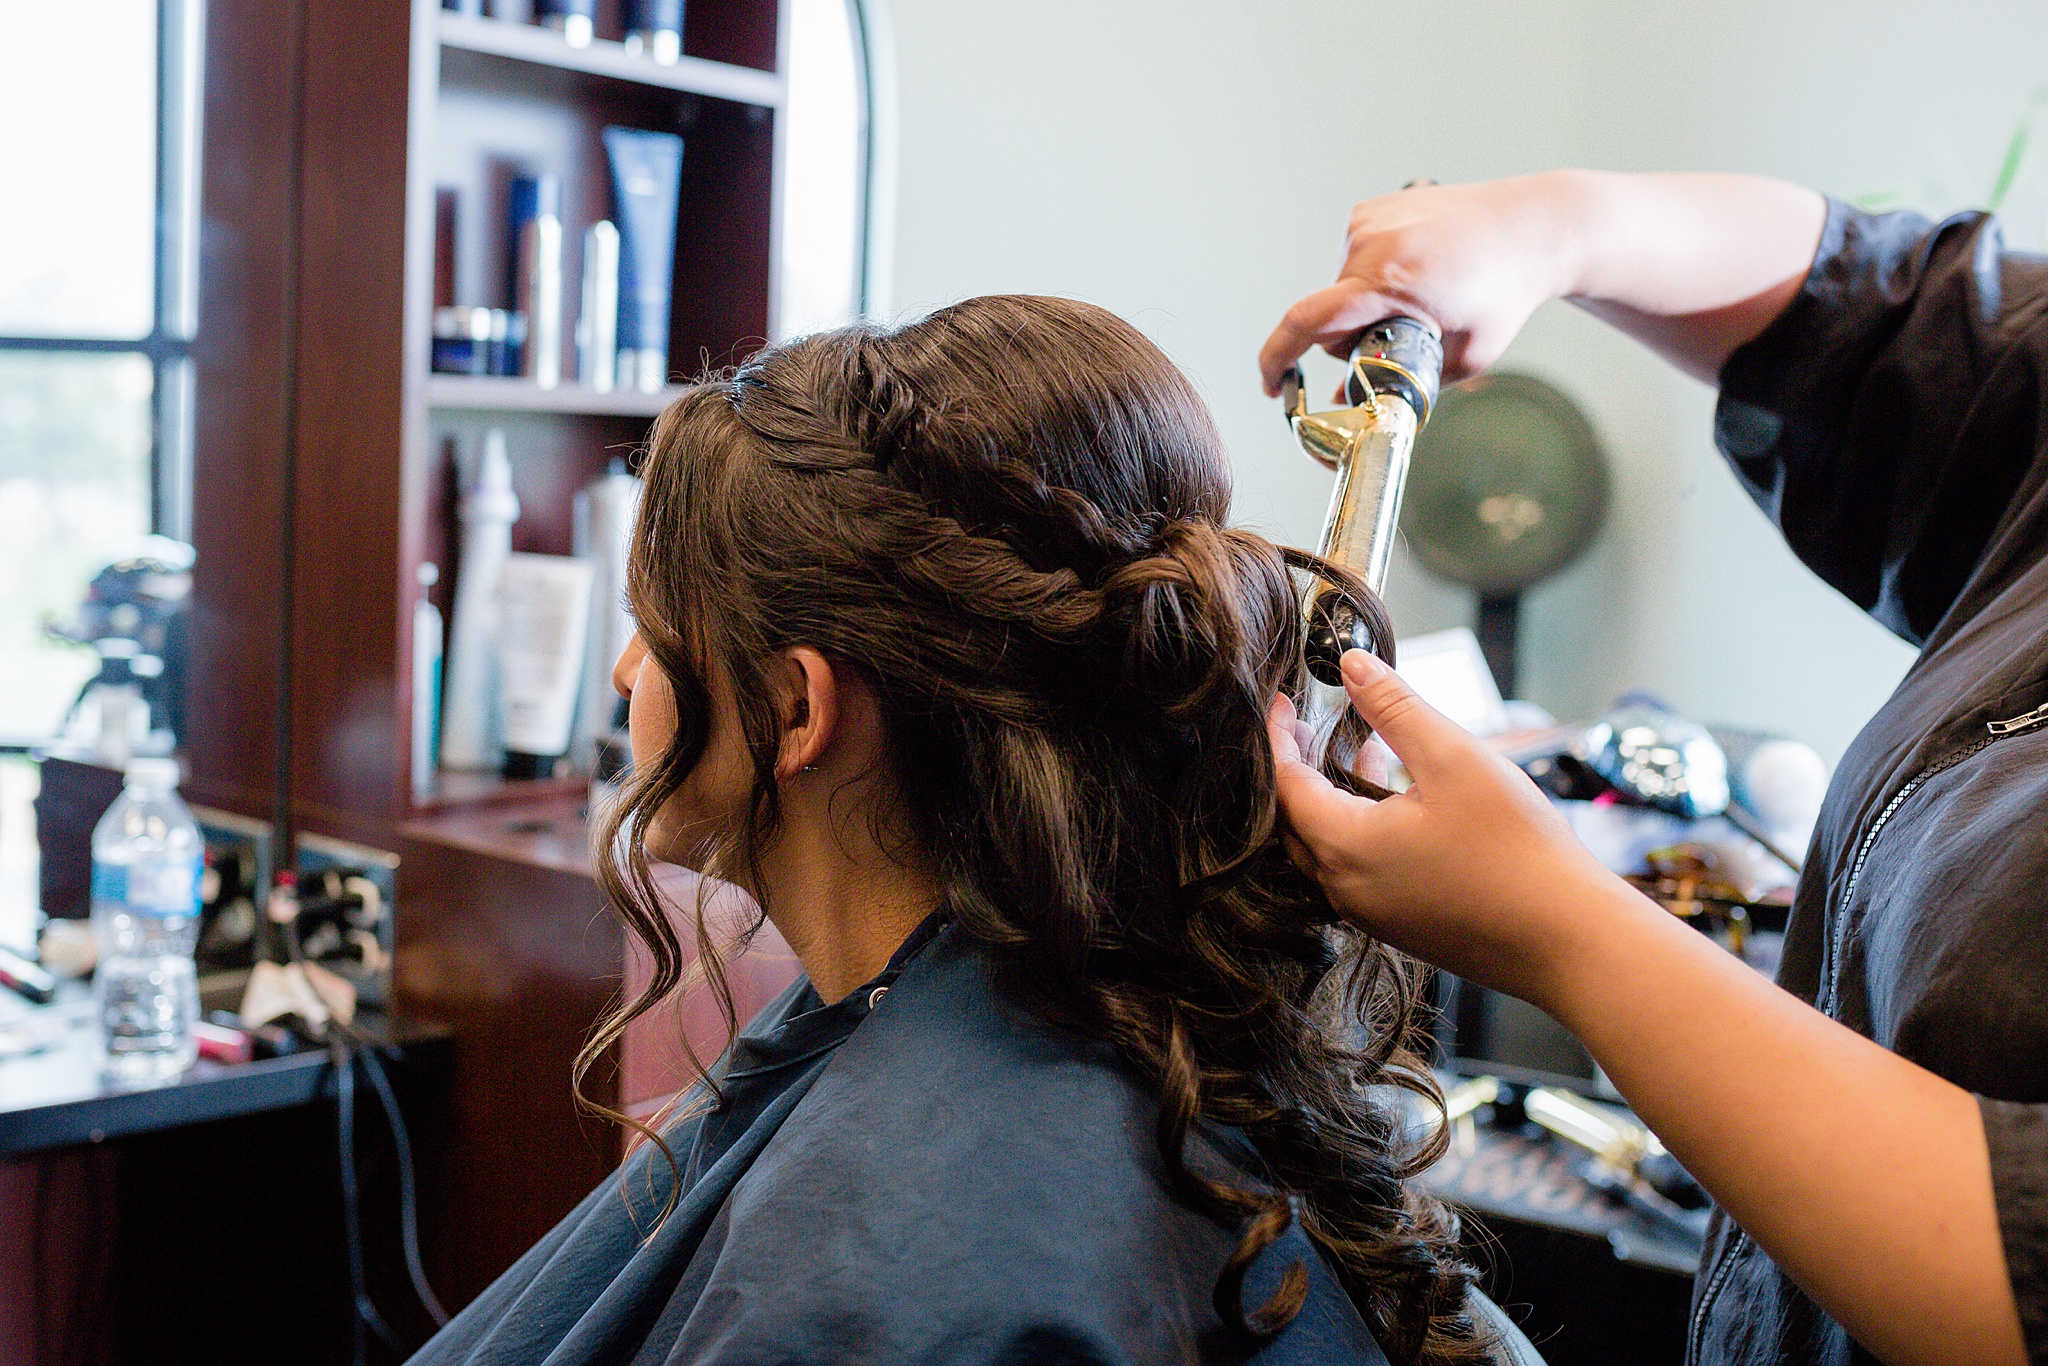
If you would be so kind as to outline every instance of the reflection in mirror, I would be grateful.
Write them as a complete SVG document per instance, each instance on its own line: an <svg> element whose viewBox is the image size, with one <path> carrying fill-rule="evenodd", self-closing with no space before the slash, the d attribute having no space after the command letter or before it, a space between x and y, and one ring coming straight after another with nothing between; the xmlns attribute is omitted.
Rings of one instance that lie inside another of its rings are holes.
<svg viewBox="0 0 2048 1366"><path fill-rule="evenodd" d="M68 615L79 606L94 575L109 561L132 552L151 528L151 365L145 356L12 352L0 352L0 681L0 736L34 740L56 734L79 690L99 669L93 649L54 639L44 629L46 619Z"/></svg>
<svg viewBox="0 0 2048 1366"><path fill-rule="evenodd" d="M793 0L788 11L791 24L780 280L779 332L785 338L846 324L863 312L867 172L869 131L867 68L857 0Z"/></svg>

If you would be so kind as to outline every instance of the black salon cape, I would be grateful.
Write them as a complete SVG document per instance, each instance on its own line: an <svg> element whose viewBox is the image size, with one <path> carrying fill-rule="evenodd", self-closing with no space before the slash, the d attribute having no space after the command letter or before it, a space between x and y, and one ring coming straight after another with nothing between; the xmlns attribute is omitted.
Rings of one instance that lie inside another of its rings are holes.
<svg viewBox="0 0 2048 1366"><path fill-rule="evenodd" d="M595 1366L946 1363L1385 1363L1386 1359L1319 1254L1297 1229L1265 1253L1248 1280L1248 1295L1260 1298L1295 1259L1310 1268L1308 1303L1290 1327L1262 1344L1225 1332L1211 1306L1213 1285L1239 1234L1179 1204L1167 1191L1153 1135L1157 1101L1113 1050L1040 1025L997 988L984 957L958 930L925 928L877 980L830 1007L801 979L748 1026L726 1061L727 1108L677 1125L666 1136L685 1168L678 1208L647 1238L670 1184L667 1163L648 1144L413 1358L413 1366ZM1220 1173L1227 1134L1199 1143L1199 1165Z"/></svg>

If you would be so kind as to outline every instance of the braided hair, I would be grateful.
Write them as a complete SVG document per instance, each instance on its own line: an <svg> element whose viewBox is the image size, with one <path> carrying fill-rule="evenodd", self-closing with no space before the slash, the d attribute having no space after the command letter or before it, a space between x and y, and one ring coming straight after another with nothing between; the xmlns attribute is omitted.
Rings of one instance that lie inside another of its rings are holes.
<svg viewBox="0 0 2048 1366"><path fill-rule="evenodd" d="M1420 1055L1426 1020L1416 965L1347 924L1283 851L1265 714L1275 693L1304 694L1299 573L1322 575L1349 591L1389 659L1393 640L1379 600L1347 572L1228 525L1228 459L1209 413L1185 377L1137 331L1104 310L1061 299L1002 295L968 300L895 331L853 327L777 346L675 402L654 428L627 589L648 651L675 688L679 726L665 753L636 772L599 831L601 880L653 965L649 986L600 1025L583 1054L578 1079L638 1016L683 984L688 959L648 869L647 828L705 751L713 669L729 679L754 772L748 817L715 837L704 868L760 887L757 858L778 827L778 725L763 667L782 650L806 644L858 673L877 698L915 846L937 868L948 914L991 955L1008 989L1047 1022L1115 1045L1158 1089L1157 1143L1170 1183L1184 1202L1243 1231L1214 1296L1223 1321L1251 1334L1277 1332L1301 1308L1308 1279L1296 1265L1262 1306L1239 1302L1246 1269L1293 1222L1321 1247L1394 1363L1484 1360L1490 1348L1464 1310L1472 1273L1458 1255L1456 1219L1408 1181L1442 1153L1442 1129L1412 1141L1386 1086L1440 1099ZM1233 1125L1252 1141L1262 1166L1257 1189L1195 1171L1186 1156L1198 1123ZM700 903L694 958L731 1025L733 1004ZM1334 766L1364 735L1352 717L1332 749Z"/></svg>

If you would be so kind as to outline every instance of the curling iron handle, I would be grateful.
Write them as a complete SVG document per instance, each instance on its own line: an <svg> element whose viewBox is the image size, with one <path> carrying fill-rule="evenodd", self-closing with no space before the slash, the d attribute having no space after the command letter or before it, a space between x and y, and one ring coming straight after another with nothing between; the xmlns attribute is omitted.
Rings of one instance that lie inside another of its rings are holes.
<svg viewBox="0 0 2048 1366"><path fill-rule="evenodd" d="M1375 393L1392 393L1406 400L1415 413L1417 429L1427 423L1439 389L1442 365L1442 340L1428 324L1411 317L1388 318L1363 330L1353 344L1347 388L1347 400L1354 405L1368 403Z"/></svg>
<svg viewBox="0 0 2048 1366"><path fill-rule="evenodd" d="M1360 433L1348 457L1338 467L1319 547L1319 554L1359 575L1376 594L1383 590L1398 529L1398 517L1419 422L1417 414L1405 401L1389 395L1380 401L1375 421Z"/></svg>
<svg viewBox="0 0 2048 1366"><path fill-rule="evenodd" d="M1358 575L1375 594L1382 592L1396 537L1401 499L1418 422L1416 413L1403 398L1388 394L1377 402L1378 416L1359 434L1347 457L1338 464L1331 500L1318 550L1323 558ZM1342 686L1338 660L1353 647L1371 651L1386 644L1374 641L1365 621L1334 586L1320 580L1310 591L1305 652L1311 675L1331 687Z"/></svg>
<svg viewBox="0 0 2048 1366"><path fill-rule="evenodd" d="M1336 480L1319 547L1322 557L1359 575L1376 594L1383 588L1397 529L1399 509L1415 437L1435 404L1441 369L1441 341L1428 325L1410 317L1386 319L1363 330L1353 344L1347 395L1353 407L1310 415L1301 400L1299 375L1290 375L1287 396L1291 425L1308 454L1335 470ZM1366 624L1331 584L1319 584L1310 590L1305 654L1311 674L1326 685L1341 685L1338 661L1346 649L1375 647Z"/></svg>

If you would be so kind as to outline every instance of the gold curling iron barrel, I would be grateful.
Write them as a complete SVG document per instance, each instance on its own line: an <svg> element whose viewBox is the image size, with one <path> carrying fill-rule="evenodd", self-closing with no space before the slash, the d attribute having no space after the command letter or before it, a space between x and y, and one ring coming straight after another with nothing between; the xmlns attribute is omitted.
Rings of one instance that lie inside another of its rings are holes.
<svg viewBox="0 0 2048 1366"><path fill-rule="evenodd" d="M1427 421L1437 395L1442 361L1441 341L1427 323L1400 316L1369 326L1353 345L1345 392L1350 407L1309 414L1300 369L1289 370L1282 392L1290 426L1308 455L1336 472L1336 481L1318 549L1322 557L1357 574L1376 594L1382 590L1395 539L1401 499L1417 433ZM1373 648L1367 624L1331 583L1318 579L1305 596L1307 665L1314 679L1331 687L1342 687L1339 659L1350 648Z"/></svg>

